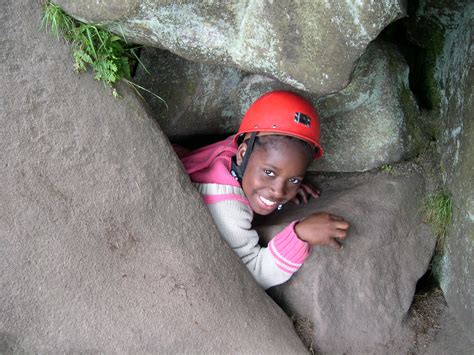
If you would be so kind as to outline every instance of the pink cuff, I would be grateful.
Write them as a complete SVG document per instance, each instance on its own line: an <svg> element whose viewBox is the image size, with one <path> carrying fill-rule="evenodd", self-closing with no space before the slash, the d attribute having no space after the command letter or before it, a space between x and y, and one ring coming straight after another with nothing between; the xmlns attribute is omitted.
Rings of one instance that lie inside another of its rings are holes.
<svg viewBox="0 0 474 355"><path fill-rule="evenodd" d="M310 248L308 244L297 237L294 228L295 224L299 221L293 221L270 241L268 248L274 257L279 268L289 273L293 273L299 269L306 258L308 257Z"/></svg>

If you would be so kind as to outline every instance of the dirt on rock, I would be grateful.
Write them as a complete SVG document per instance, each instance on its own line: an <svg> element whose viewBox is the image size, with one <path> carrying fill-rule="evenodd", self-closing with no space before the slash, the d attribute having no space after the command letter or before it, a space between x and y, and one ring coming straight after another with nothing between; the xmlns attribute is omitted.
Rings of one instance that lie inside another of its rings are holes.
<svg viewBox="0 0 474 355"><path fill-rule="evenodd" d="M416 293L408 315L408 322L413 331L413 336L410 354L468 354L474 354L474 342L467 334L467 330L462 328L456 320L451 314L441 289L436 287Z"/></svg>

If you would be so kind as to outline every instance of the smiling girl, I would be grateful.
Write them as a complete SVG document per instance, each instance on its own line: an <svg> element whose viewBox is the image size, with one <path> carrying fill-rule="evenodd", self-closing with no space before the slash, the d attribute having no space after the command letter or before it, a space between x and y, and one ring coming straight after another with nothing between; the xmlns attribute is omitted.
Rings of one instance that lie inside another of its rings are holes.
<svg viewBox="0 0 474 355"><path fill-rule="evenodd" d="M327 213L317 213L303 219L293 221L279 233L273 237L266 248L259 245L259 236L251 226L254 214L267 215L290 201L297 203L306 202L310 196L317 198L320 194L310 186L303 183L305 173L312 160L320 158L322 154L320 143L320 126L318 116L311 104L301 96L289 91L273 91L262 96L253 103L245 114L237 134L225 140L180 156L184 166L208 207L220 234L237 254L259 284L265 289L285 282L300 268L309 254L310 247L316 245L328 245L341 249L340 241L345 238L349 224L341 218Z"/></svg>

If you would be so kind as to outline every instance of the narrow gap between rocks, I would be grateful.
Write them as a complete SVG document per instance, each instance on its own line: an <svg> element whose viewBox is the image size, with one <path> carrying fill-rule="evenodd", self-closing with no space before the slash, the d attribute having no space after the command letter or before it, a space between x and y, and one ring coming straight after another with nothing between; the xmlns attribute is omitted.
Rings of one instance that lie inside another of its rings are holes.
<svg viewBox="0 0 474 355"><path fill-rule="evenodd" d="M423 67L425 65L426 51L421 45L417 44L415 39L410 33L408 28L410 19L415 17L419 4L419 0L408 1L407 8L408 16L394 22L389 25L380 33L379 38L392 43L397 46L401 53L404 57L409 67L409 80L410 88L414 95L420 108L427 110L433 109L433 103L426 93L426 86Z"/></svg>
<svg viewBox="0 0 474 355"><path fill-rule="evenodd" d="M214 143L224 139L230 135L224 134L216 135L210 134L207 135L198 135L186 136L173 139L170 139L171 142L192 150Z"/></svg>
<svg viewBox="0 0 474 355"><path fill-rule="evenodd" d="M426 86L426 81L427 51L417 42L413 33L410 33L409 24L410 20L416 18L416 13L420 5L420 0L414 0L407 3L407 16L394 22L388 26L380 33L379 38L396 45L406 61L409 68L409 82L410 88L416 100L420 110L432 111L436 107L427 93ZM433 264L437 256L435 250L426 273L418 280L416 288L413 306L416 302L417 296L440 292L442 293L439 283L433 272ZM431 137L434 144L436 143L436 137ZM434 162L425 162L428 164L434 164ZM433 143L429 146L433 149ZM419 159L426 159L420 156Z"/></svg>

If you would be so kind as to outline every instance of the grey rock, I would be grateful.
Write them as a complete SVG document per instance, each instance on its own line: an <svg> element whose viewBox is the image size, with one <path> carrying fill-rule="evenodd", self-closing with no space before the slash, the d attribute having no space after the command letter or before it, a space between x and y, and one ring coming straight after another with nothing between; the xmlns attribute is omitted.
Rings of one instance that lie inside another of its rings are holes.
<svg viewBox="0 0 474 355"><path fill-rule="evenodd" d="M185 173L161 130L129 87L119 86L124 98L117 100L89 74L74 74L68 46L39 31L41 16L38 6L22 0L5 2L0 15L0 26L2 33L0 104L0 180L0 352L55 353L78 352L129 353L301 353L305 351L288 318L258 286L235 255L220 238L207 210Z"/></svg>
<svg viewBox="0 0 474 355"><path fill-rule="evenodd" d="M405 15L404 1L398 0L375 2L367 0L347 3L326 1L306 2L280 1L265 2L260 0L223 2L219 1L195 2L189 1L171 2L132 1L120 4L112 0L98 2L94 0L56 0L67 12L82 20L102 23L117 33L124 34L131 41L168 50L189 60L213 64L217 63L235 67L245 71L271 76L298 89L322 95L340 90L348 84L355 63L370 42L390 23Z"/></svg>
<svg viewBox="0 0 474 355"><path fill-rule="evenodd" d="M169 52L149 47L142 49L141 58L143 65L138 67L134 80L140 85L157 94L165 100L167 107L152 95L146 92L142 92L145 99L152 109L162 129L171 140L178 140L182 142L187 137L199 135L230 135L237 132L241 119L252 102L264 93L272 90L281 89L292 90L291 86L282 83L277 80L260 75L246 73L236 69L219 65L203 64L186 60Z"/></svg>
<svg viewBox="0 0 474 355"><path fill-rule="evenodd" d="M244 74L237 69L216 65L208 65L186 60L169 52L150 47L142 49L141 60L144 66L139 66L134 79L137 83L160 96L166 103L167 107L159 100L149 93L143 92L144 97L151 107L161 127L170 139L181 139L186 136L201 135L221 135L237 131L238 126L235 101L236 88L242 80Z"/></svg>
<svg viewBox="0 0 474 355"><path fill-rule="evenodd" d="M313 163L309 170L346 172L363 171L412 157L426 144L427 136L423 133L419 120L419 110L408 83L408 66L396 47L381 41L374 41L367 49L358 64L350 84L339 92L313 101L321 116L322 137L321 142L325 152L322 159Z"/></svg>
<svg viewBox="0 0 474 355"><path fill-rule="evenodd" d="M259 230L263 239L267 240L290 221L315 212L328 212L342 217L350 223L349 234L343 243L344 248L340 251L325 247L313 247L312 253L303 266L287 283L272 289L270 293L287 312L299 319L308 318L314 325L313 346L323 353L334 354L376 354L385 353L390 349L396 353L405 353L404 343L409 331L405 324L405 318L411 304L417 281L426 271L434 249L435 241L428 226L422 223L419 210L423 196L423 179L420 173L413 169L393 174L381 173L329 179L321 183L322 193L320 198L303 206L286 206L282 212L260 223Z"/></svg>
<svg viewBox="0 0 474 355"><path fill-rule="evenodd" d="M408 66L395 46L376 40L369 47L356 68L351 84L339 93L320 98L297 90L315 104L321 117L322 143L325 153L322 159L312 164L309 171L364 171L412 157L418 153L426 144L428 136L423 131L418 107L408 84ZM249 74L218 65L205 65L187 61L168 52L146 48L143 57L144 65L150 69L149 76L142 67L138 69L137 80L141 85L149 88L162 96L168 104L169 110L150 95L144 95L152 107L165 133L173 139L199 134L216 134L227 135L234 134L238 129L241 119L252 102L265 92L279 89L296 91L290 86L265 76Z"/></svg>
<svg viewBox="0 0 474 355"><path fill-rule="evenodd" d="M474 73L474 48L472 18L474 7L473 2L453 1L422 1L418 21L436 21L443 34L442 40L438 45L439 53L432 69L432 79L438 86L440 109L438 114L440 124L439 151L441 155L441 172L443 187L451 194L453 209L453 220L446 239L445 248L439 267L441 286L452 313L474 340L474 247L474 148L472 143L474 139L474 95L473 91Z"/></svg>

